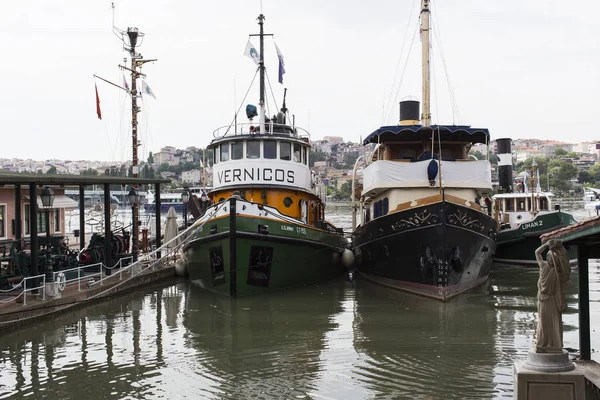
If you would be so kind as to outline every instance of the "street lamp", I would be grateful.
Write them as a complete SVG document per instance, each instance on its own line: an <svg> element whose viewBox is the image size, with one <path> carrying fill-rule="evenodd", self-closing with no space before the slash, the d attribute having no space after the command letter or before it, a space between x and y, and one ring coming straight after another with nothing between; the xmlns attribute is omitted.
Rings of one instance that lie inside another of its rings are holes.
<svg viewBox="0 0 600 400"><path fill-rule="evenodd" d="M45 186L40 195L43 207L45 211L46 237L46 265L45 269L46 281L47 283L51 283L54 281L52 263L50 256L50 210L53 204L55 196L53 191L48 187L50 186Z"/></svg>
<svg viewBox="0 0 600 400"><path fill-rule="evenodd" d="M184 224L185 229L187 229L188 225L187 218L187 203L189 202L190 198L190 193L188 188L184 186L184 189L181 195L181 197L183 204Z"/></svg>
<svg viewBox="0 0 600 400"><path fill-rule="evenodd" d="M137 233L137 222L135 216L135 209L139 200L139 195L136 189L132 188L128 194L128 198L132 208L132 256L133 262L137 261L137 240L138 242Z"/></svg>

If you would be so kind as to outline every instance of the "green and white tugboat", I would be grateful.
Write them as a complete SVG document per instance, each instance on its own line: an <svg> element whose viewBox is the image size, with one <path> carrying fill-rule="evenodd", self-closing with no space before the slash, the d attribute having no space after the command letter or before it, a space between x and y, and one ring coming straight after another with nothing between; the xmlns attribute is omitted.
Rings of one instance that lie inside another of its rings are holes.
<svg viewBox="0 0 600 400"><path fill-rule="evenodd" d="M541 245L540 236L545 233L577 223L571 214L562 211L559 205L552 205L553 193L541 191L539 184L539 177L536 178L537 169L535 159L532 165L532 169L529 175L529 188L526 179L519 183L518 189L513 192L512 187L512 164L511 139L497 139L499 163L499 182L502 193L497 194L492 197L492 207L494 218L498 221L499 229L496 239L497 246L494 258L494 263L505 264L513 264L525 266L538 266L535 256L535 250ZM576 263L576 251L574 247L567 249L572 263Z"/></svg>
<svg viewBox="0 0 600 400"><path fill-rule="evenodd" d="M206 149L213 154L213 189L207 194L212 204L194 224L191 239L183 248L190 279L206 289L234 297L257 294L294 287L319 283L344 274L343 260L350 264L353 257L342 231L325 220L325 193L323 183L309 168L310 138L309 133L291 123L285 101L285 90L282 109L270 119L266 116L265 95L264 36L263 29L264 17L261 13L257 18L260 29L260 41L259 53L249 43L246 53L257 61L260 86L260 94L258 108L250 104L246 106L247 123L234 123L214 131L214 138ZM279 60L279 83L283 75L283 58L277 48Z"/></svg>

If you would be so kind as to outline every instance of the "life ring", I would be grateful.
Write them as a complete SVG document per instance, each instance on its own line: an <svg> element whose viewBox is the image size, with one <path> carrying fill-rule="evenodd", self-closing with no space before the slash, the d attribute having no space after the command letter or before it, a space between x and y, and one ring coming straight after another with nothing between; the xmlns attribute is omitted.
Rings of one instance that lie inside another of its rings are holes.
<svg viewBox="0 0 600 400"><path fill-rule="evenodd" d="M59 291L61 292L65 289L66 285L66 277L65 275L62 271L58 273L56 277L56 281Z"/></svg>

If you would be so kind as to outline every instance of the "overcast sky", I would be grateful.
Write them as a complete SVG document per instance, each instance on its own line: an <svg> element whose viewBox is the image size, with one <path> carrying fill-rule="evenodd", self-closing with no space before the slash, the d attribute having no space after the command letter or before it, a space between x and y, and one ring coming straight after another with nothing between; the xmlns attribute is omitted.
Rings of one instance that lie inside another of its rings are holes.
<svg viewBox="0 0 600 400"><path fill-rule="evenodd" d="M597 30L600 2L573 3L555 0L432 0L433 64L432 114L434 123L461 124L489 128L493 139L499 137L552 139L573 142L599 140L600 129L595 126L599 105L600 35ZM124 73L117 68L127 55L112 31L111 1L21 0L3 3L0 18L0 40L3 56L0 65L0 128L3 139L0 158L128 161L131 157L130 102L123 91L97 80L103 119L96 119L93 73L122 84ZM263 0L266 33L272 33L286 60L284 86L277 83L277 60L272 38L265 39L266 68L279 107L284 87L288 88L287 104L298 125L310 130L312 140L335 134L355 143L383 124L397 124L399 99L411 94L420 100L420 41L412 36L418 29L419 0L335 1L314 0L288 1ZM254 76L255 64L243 55L249 34L259 32L256 18L260 12L260 0L193 1L119 0L115 2L115 25L122 29L133 26L146 34L140 51L144 58L158 58L158 63L146 64L143 70L157 99L144 98L140 119L141 159L167 145L183 148L189 146L206 147L215 129L230 123ZM444 65L454 92L458 112L453 112ZM258 104L258 88L255 84L244 103ZM274 113L274 101L269 94L270 111ZM406 62L406 69L400 87L398 83Z"/></svg>

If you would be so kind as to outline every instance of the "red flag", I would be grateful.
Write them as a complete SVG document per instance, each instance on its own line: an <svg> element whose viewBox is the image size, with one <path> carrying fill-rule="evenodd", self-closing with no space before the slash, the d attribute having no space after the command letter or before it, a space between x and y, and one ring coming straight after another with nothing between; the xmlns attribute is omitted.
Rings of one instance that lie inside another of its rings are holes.
<svg viewBox="0 0 600 400"><path fill-rule="evenodd" d="M96 108L98 119L102 119L101 111L100 106L100 102L97 87L96 83L95 85L96 97Z"/></svg>

